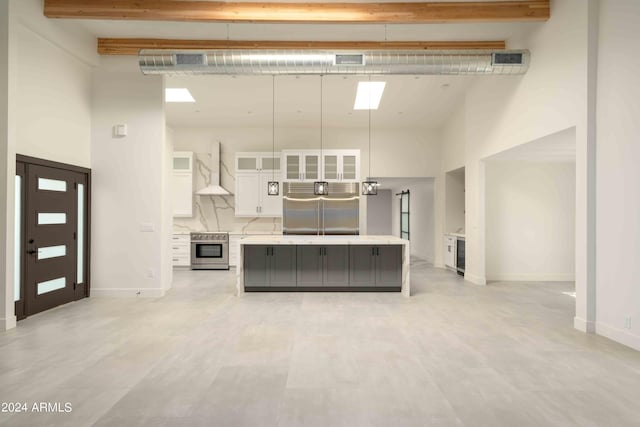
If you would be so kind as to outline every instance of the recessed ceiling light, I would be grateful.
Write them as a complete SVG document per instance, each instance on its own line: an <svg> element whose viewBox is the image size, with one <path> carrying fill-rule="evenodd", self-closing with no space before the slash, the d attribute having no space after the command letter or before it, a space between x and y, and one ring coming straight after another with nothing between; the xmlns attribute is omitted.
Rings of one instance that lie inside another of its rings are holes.
<svg viewBox="0 0 640 427"><path fill-rule="evenodd" d="M368 110L370 109L377 110L379 106L383 92L387 82L373 82L365 81L363 82L359 82L354 106L354 110Z"/></svg>
<svg viewBox="0 0 640 427"><path fill-rule="evenodd" d="M165 88L165 102L170 103L182 103L195 102L195 100L187 88Z"/></svg>

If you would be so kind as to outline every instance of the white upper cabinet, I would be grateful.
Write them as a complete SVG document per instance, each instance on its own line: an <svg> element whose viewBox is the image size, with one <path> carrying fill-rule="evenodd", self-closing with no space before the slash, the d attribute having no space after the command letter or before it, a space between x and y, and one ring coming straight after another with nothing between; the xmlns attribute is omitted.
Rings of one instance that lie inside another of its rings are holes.
<svg viewBox="0 0 640 427"><path fill-rule="evenodd" d="M324 176L325 180L329 182L356 182L360 181L360 150L329 150L323 153L323 160Z"/></svg>
<svg viewBox="0 0 640 427"><path fill-rule="evenodd" d="M285 175L283 180L288 182L293 181L302 181L302 155L298 152L288 152L283 152L282 156L283 162L285 166Z"/></svg>
<svg viewBox="0 0 640 427"><path fill-rule="evenodd" d="M262 172L268 172L272 171L276 172L280 172L281 168L281 154L278 152L274 153L262 154L259 157L259 167Z"/></svg>
<svg viewBox="0 0 640 427"><path fill-rule="evenodd" d="M284 150L282 153L282 161L285 171L283 181L288 182L311 182L320 180L324 180L330 182L356 182L360 180L360 150L322 150L322 158L320 155L320 150Z"/></svg>
<svg viewBox="0 0 640 427"><path fill-rule="evenodd" d="M287 150L282 153L283 162L285 165L285 173L284 182L294 182L317 181L321 175L321 160L319 150Z"/></svg>
<svg viewBox="0 0 640 427"><path fill-rule="evenodd" d="M235 216L242 217L278 217L282 215L281 153L262 152L242 153L238 152L236 156ZM267 193L268 182L274 180L280 183L280 195L270 197Z"/></svg>
<svg viewBox="0 0 640 427"><path fill-rule="evenodd" d="M193 152L173 152L173 173L193 173L193 158L194 160Z"/></svg>
<svg viewBox="0 0 640 427"><path fill-rule="evenodd" d="M250 153L245 152L236 154L236 172L240 173L245 172L249 172L272 171L279 172L280 168L281 156L280 152L271 153L271 152L266 153L260 152L252 152Z"/></svg>
<svg viewBox="0 0 640 427"><path fill-rule="evenodd" d="M174 152L173 157L172 191L173 213L173 217L193 217L193 161L194 157L192 152Z"/></svg>

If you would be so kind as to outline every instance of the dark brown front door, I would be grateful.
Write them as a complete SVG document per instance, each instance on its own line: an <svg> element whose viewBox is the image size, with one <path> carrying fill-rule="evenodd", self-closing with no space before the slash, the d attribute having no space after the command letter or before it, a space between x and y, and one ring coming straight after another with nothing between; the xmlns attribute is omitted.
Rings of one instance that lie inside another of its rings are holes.
<svg viewBox="0 0 640 427"><path fill-rule="evenodd" d="M26 199L24 216L25 222L25 239L23 247L24 265L24 317L85 297L86 293L85 287L86 227L87 220L86 209L87 174L35 164L25 164L25 178Z"/></svg>

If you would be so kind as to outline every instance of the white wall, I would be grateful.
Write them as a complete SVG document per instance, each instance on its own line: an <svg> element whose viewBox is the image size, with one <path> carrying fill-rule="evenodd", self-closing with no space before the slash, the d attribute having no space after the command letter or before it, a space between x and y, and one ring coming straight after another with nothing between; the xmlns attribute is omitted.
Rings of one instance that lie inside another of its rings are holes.
<svg viewBox="0 0 640 427"><path fill-rule="evenodd" d="M433 179L421 179L417 180L411 180L405 183L394 186L391 190L393 195L392 200L392 225L393 235L400 236L400 196L394 195L406 190L410 190L410 242L411 256L419 258L430 262L434 261L434 249L435 243L434 232L434 213L435 209L434 198L434 183Z"/></svg>
<svg viewBox="0 0 640 427"><path fill-rule="evenodd" d="M42 2L35 0L15 1L15 26L13 31L16 47L17 95L15 105L16 135L16 151L20 154L86 167L90 167L91 109L91 66L97 64L97 55L95 51L95 37L71 28L65 23L45 18L42 13Z"/></svg>
<svg viewBox="0 0 640 427"><path fill-rule="evenodd" d="M453 172L447 172L445 175L446 194L445 199L445 233L464 233L465 221L465 176L464 169L459 169Z"/></svg>
<svg viewBox="0 0 640 427"><path fill-rule="evenodd" d="M604 335L640 350L640 253L640 170L638 163L640 156L640 59L637 54L637 42L640 38L640 3L636 0L601 0L600 14L597 107L597 273L597 333ZM625 328L625 317L630 317L630 328Z"/></svg>
<svg viewBox="0 0 640 427"><path fill-rule="evenodd" d="M6 201L1 209L0 226L5 234L0 234L0 239L3 243L1 276L6 287L0 294L1 306L0 319L5 329L15 326L13 294L13 265L15 257L13 245L15 153L84 166L90 166L90 67L98 62L95 37L64 21L47 19L42 13L42 0L1 0L0 5L1 24L0 29L0 104L0 149L2 200Z"/></svg>
<svg viewBox="0 0 640 427"><path fill-rule="evenodd" d="M168 285L166 262L170 262L168 244L170 237L167 225L171 215L165 195L170 196L165 180L170 180L167 154L170 149L165 142L163 80L161 76L144 76L137 72L115 71L109 68L109 61L105 59L105 67L96 70L93 75L92 142L93 193L92 202L92 295L127 296L162 296ZM121 138L113 137L112 127L117 124L128 124L128 136ZM143 232L140 227L145 224L151 225L155 231Z"/></svg>
<svg viewBox="0 0 640 427"><path fill-rule="evenodd" d="M25 26L18 25L16 30L18 47L17 62L18 75L17 79L19 96L16 103L17 153L86 167L90 166L91 113L91 68L86 64L40 35Z"/></svg>
<svg viewBox="0 0 640 427"><path fill-rule="evenodd" d="M0 199L3 204L0 208L0 275L2 286L0 286L0 331L15 327L16 321L14 306L14 210L15 142L13 121L11 117L13 109L10 105L13 98L15 71L15 66L13 54L15 44L12 39L12 12L9 0L0 0Z"/></svg>
<svg viewBox="0 0 640 427"><path fill-rule="evenodd" d="M166 290L170 289L172 285L173 275L173 267L172 262L168 262L172 259L171 237L173 230L173 192L172 188L173 170L173 131L169 128L165 126L164 143L162 146L163 166L161 174L162 213L161 218L162 223L161 238L161 274L162 288Z"/></svg>
<svg viewBox="0 0 640 427"><path fill-rule="evenodd" d="M575 163L545 163L526 161L493 161L486 164L486 272L488 280L519 281L574 281L575 268Z"/></svg>
<svg viewBox="0 0 640 427"><path fill-rule="evenodd" d="M372 235L393 235L392 214L392 198L394 197L391 190L387 189L379 189L377 196L367 197L367 234Z"/></svg>
<svg viewBox="0 0 640 427"><path fill-rule="evenodd" d="M563 0L551 2L551 19L525 39L506 41L509 48L528 48L531 52L531 67L524 76L493 76L478 78L467 93L462 109L454 114L443 130L443 173L464 163L466 176L466 270L465 279L480 285L486 284L485 232L485 158L513 147L571 128L576 127L576 232L575 237L576 259L576 315L574 325L584 331L588 330L595 315L593 304L594 271L591 267L594 262L595 237L593 200L594 189L590 182L594 174L593 125L588 119L594 100L589 94L593 78L593 12L593 0ZM441 181L437 186L438 215L437 228L440 233L444 232L445 199L440 193L446 191ZM462 138L464 142L464 162L460 158L462 150L459 143ZM441 258L438 254L435 265Z"/></svg>

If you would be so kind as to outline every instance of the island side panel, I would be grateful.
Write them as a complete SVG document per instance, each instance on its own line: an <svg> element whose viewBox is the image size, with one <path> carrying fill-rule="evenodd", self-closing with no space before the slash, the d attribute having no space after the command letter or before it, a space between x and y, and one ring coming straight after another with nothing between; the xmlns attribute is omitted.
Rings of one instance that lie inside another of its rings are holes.
<svg viewBox="0 0 640 427"><path fill-rule="evenodd" d="M401 294L406 297L410 297L411 292L410 291L410 246L407 241L403 246L402 278Z"/></svg>

